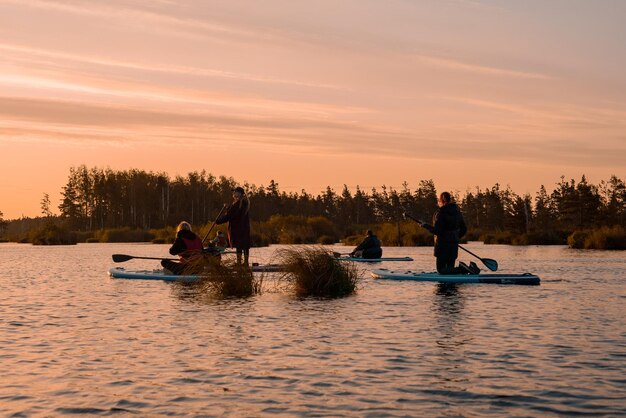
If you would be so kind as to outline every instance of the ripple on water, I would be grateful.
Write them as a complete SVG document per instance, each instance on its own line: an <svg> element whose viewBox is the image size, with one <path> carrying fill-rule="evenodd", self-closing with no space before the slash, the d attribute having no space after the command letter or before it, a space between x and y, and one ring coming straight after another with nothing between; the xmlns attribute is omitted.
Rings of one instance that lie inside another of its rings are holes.
<svg viewBox="0 0 626 418"><path fill-rule="evenodd" d="M624 257L606 252L587 252L583 258L563 247L530 247L484 246L472 242L468 246L499 261L503 272L530 270L543 277L541 287L476 285L440 286L429 283L373 281L366 276L357 296L336 300L296 298L276 291L243 300L218 300L201 294L193 287L152 282L112 280L106 276L112 252L160 257L167 252L167 245L97 244L47 248L2 244L0 311L5 322L0 324L0 354L4 375L0 382L0 415L16 416L97 415L226 415L389 416L626 415L626 344L626 321L623 314L626 283L621 272L626 268ZM431 248L388 248L388 255L412 255L417 261L409 266L399 263L382 266L395 269L432 270ZM134 260L128 268L156 268L152 261ZM253 250L260 257L270 257L275 247Z"/></svg>

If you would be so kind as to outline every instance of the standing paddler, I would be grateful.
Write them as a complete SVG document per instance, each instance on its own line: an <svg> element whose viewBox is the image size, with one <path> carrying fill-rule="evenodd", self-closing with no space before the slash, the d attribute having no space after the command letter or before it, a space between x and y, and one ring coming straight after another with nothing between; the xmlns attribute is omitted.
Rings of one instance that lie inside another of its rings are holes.
<svg viewBox="0 0 626 418"><path fill-rule="evenodd" d="M243 256L243 263L248 266L249 258L249 250L251 246L249 212L250 204L243 188L238 186L232 192L233 201L227 209L226 213L222 215L216 220L216 224L222 224L228 222L228 231L230 246L236 249L237 263L241 265Z"/></svg>

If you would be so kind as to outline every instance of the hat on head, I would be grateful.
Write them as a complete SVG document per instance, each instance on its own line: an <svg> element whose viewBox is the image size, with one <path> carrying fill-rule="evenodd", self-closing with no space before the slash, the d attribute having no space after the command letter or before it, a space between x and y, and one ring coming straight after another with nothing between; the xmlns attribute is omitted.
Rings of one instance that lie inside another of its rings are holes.
<svg viewBox="0 0 626 418"><path fill-rule="evenodd" d="M243 188L239 186L236 187L231 191L241 193L242 195L246 193L245 192Z"/></svg>

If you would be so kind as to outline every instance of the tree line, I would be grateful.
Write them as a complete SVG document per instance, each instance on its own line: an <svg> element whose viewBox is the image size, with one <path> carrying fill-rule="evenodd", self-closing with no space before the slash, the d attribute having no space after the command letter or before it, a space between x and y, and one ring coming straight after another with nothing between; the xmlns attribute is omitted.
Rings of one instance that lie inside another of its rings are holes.
<svg viewBox="0 0 626 418"><path fill-rule="evenodd" d="M67 183L62 188L59 220L71 231L91 231L125 227L145 230L171 227L184 219L198 226L211 223L223 205L231 200L231 190L239 184L231 177L217 177L204 171L171 177L165 173L133 169L119 171L82 165L70 168ZM454 196L461 208L474 239L504 233L519 236L551 234L550 243L564 242L565 238L575 230L617 225L626 226L626 185L617 175L596 185L589 183L584 175L579 181L562 177L549 192L543 184L535 194L518 195L508 187L504 188L498 184L486 189L476 188ZM363 227L385 224L396 226L400 238L400 224L403 212L408 211L418 218L430 220L437 207L438 192L432 179L419 181L413 190L405 181L399 189L383 186L366 191L357 186L353 191L344 185L340 192L328 187L317 196L304 191L288 193L280 190L278 184L273 180L266 186L243 184L251 203L251 218L256 225L272 225L277 229L289 228L289 224L312 218L328 220L338 238L362 233ZM41 203L42 215L49 219L52 215L49 195L45 193Z"/></svg>
<svg viewBox="0 0 626 418"><path fill-rule="evenodd" d="M150 229L173 225L184 219L194 224L203 224L212 220L225 202L230 202L232 189L239 184L231 177L216 177L205 171L170 178L167 174L133 170L118 171L82 166L71 168L66 185L61 189L62 201L59 207L61 217L68 220L75 229L84 230L123 227ZM507 231L524 234L534 230L568 230L609 225L625 225L626 199L626 186L623 180L615 176L597 185L589 183L584 175L578 182L562 177L550 193L543 184L535 195L518 195L508 187L503 188L497 183L492 188L469 190L462 196L454 196L464 212L469 228L488 232ZM384 186L364 192L358 185L353 192L345 185L339 193L328 186L324 192L314 196L305 191L288 193L280 190L278 184L273 180L266 186L243 184L251 203L251 217L256 221L268 221L273 215L325 216L341 230L350 225L365 225L397 221L406 210L423 219L430 219L437 207L437 191L433 180L421 180L413 191L405 181L399 190ZM45 216L50 216L49 197L44 195L42 211Z"/></svg>

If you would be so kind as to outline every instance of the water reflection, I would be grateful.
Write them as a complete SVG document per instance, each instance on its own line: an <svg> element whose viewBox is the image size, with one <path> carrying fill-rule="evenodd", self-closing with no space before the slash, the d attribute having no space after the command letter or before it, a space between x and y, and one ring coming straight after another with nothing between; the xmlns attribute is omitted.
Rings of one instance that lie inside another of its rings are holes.
<svg viewBox="0 0 626 418"><path fill-rule="evenodd" d="M437 364L440 384L446 389L463 389L461 384L468 381L467 361L464 355L465 345L472 342L473 337L467 333L463 315L465 304L464 296L461 288L455 284L437 284L434 291L432 311L434 312L435 329L437 333L435 341L438 349Z"/></svg>
<svg viewBox="0 0 626 418"><path fill-rule="evenodd" d="M437 320L441 329L446 330L457 331L457 325L462 320L461 316L464 306L464 301L462 292L460 290L458 285L454 284L439 283L435 286L433 301L433 307L432 309L436 315Z"/></svg>
<svg viewBox="0 0 626 418"><path fill-rule="evenodd" d="M626 372L624 299L626 258L613 252L573 252L560 247L525 248L489 246L490 256L502 261L503 271L525 271L529 266L548 280L540 287L477 285L446 286L423 283L366 280L356 295L341 299L296 298L291 292L268 292L248 298L220 299L193 286L144 281L117 281L105 276L112 261L102 253L125 253L159 257L168 251L166 245L92 244L61 248L44 248L0 244L2 277L0 339L3 374L0 384L0 416L55 416L65 413L110 415L123 410L138 416L217 415L261 416L279 413L291 416L465 416L537 416L542 414L626 416L624 376ZM410 255L420 262L432 262L430 248L385 249L389 255ZM138 259L129 269L151 269L156 266ZM276 248L254 250L268 259ZM550 281L565 276L569 281Z"/></svg>
<svg viewBox="0 0 626 418"><path fill-rule="evenodd" d="M171 287L171 293L174 298L182 302L197 304L208 304L212 305L219 304L224 304L243 303L253 297L223 297L215 294L214 292L208 291L206 287L201 284L187 283L168 283Z"/></svg>

